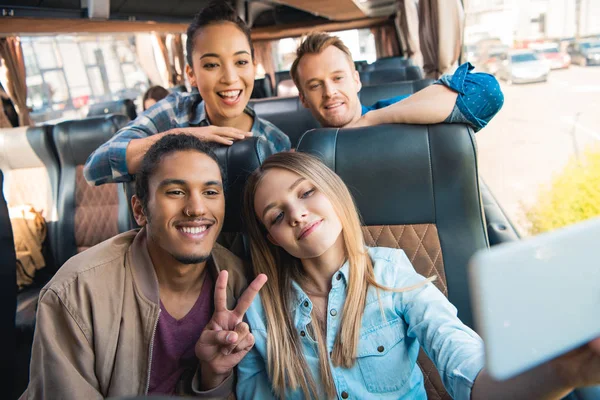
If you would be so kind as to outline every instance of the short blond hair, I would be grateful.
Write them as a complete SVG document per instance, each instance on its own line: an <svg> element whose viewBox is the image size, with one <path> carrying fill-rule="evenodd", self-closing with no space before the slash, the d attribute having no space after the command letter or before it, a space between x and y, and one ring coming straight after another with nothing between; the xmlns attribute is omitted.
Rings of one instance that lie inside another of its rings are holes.
<svg viewBox="0 0 600 400"><path fill-rule="evenodd" d="M296 51L296 58L291 66L290 73L293 80L298 89L301 90L298 74L298 66L302 57L307 54L318 54L330 46L335 46L345 54L353 71L355 68L351 52L339 37L331 35L325 32L310 32L304 39Z"/></svg>

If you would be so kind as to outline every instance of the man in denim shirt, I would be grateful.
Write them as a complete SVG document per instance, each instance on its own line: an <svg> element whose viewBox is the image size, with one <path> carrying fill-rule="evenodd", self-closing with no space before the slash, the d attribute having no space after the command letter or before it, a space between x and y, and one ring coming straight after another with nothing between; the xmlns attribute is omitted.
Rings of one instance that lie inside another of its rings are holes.
<svg viewBox="0 0 600 400"><path fill-rule="evenodd" d="M471 125L475 131L481 130L502 107L504 99L497 80L491 75L483 73L469 73L474 68L469 62L460 66L453 75L445 75L434 84L411 95L399 96L380 101L368 107L361 104L358 96L361 86L359 75L355 69L350 51L339 38L321 32L308 35L297 51L297 57L291 68L291 75L299 91L300 99L305 107L310 109L315 118L325 127L352 127L369 126L389 123L432 124L445 122L454 123L465 123Z"/></svg>

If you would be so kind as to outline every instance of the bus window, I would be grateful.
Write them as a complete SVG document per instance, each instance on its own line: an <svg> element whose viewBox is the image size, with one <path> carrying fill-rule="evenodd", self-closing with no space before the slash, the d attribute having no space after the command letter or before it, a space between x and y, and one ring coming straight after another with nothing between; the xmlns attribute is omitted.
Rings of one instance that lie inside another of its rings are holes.
<svg viewBox="0 0 600 400"><path fill-rule="evenodd" d="M127 98L138 99L149 86L148 78L137 62L132 38L125 36L104 36L100 37L80 36L59 36L57 37L22 37L22 45L26 69L28 92L27 104L31 111L31 116L34 122L41 122L58 119L85 117L89 105L98 102Z"/></svg>

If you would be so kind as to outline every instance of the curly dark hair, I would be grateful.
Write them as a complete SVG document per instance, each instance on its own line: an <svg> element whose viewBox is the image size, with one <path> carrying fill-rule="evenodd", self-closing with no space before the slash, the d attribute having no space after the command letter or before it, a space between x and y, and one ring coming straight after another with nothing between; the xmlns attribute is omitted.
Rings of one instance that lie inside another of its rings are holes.
<svg viewBox="0 0 600 400"><path fill-rule="evenodd" d="M212 2L197 14L187 29L186 56L188 64L192 67L193 63L192 54L194 45L195 37L202 28L210 25L225 22L233 22L244 33L248 41L251 51L251 56L254 60L254 49L251 38L250 29L245 23L237 14L230 4L223 0L217 0Z"/></svg>
<svg viewBox="0 0 600 400"><path fill-rule="evenodd" d="M213 150L214 146L192 135L184 134L170 134L165 136L152 145L143 157L140 170L136 175L135 186L135 193L137 197L141 202L146 212L149 198L149 182L150 178L156 171L162 159L166 156L173 153L183 151L196 151L200 153L205 154L215 161L219 167L224 190L226 186L226 176L223 168Z"/></svg>

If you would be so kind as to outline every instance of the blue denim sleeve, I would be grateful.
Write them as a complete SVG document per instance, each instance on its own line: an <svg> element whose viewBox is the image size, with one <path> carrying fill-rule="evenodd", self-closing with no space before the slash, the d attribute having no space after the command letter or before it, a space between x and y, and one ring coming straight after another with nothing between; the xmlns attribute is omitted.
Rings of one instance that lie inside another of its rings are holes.
<svg viewBox="0 0 600 400"><path fill-rule="evenodd" d="M484 366L484 354L483 341L475 332L461 322L457 315L457 310L433 284L429 283L424 287L396 294L396 304L397 310L403 317L408 325L407 336L416 338L424 350L437 367L445 387L453 399L460 400L469 400L471 396L471 390L477 376ZM405 287L413 285L424 279L421 275L417 274L404 252L398 252L394 262L400 272L401 277L394 287Z"/></svg>
<svg viewBox="0 0 600 400"><path fill-rule="evenodd" d="M485 127L501 108L504 102L504 97L497 80L492 75L485 73L477 73L469 72L475 68L468 62L463 64L451 75L445 75L435 82L435 84L441 84L453 90L458 93L456 104L451 114L444 122L455 123L466 123L472 126L476 132Z"/></svg>
<svg viewBox="0 0 600 400"><path fill-rule="evenodd" d="M259 294L254 300L247 312L245 318L255 339L255 344L252 348L237 366L236 399L241 400L264 399L275 399L275 398L267 371L266 357L267 353L267 339L266 322Z"/></svg>

